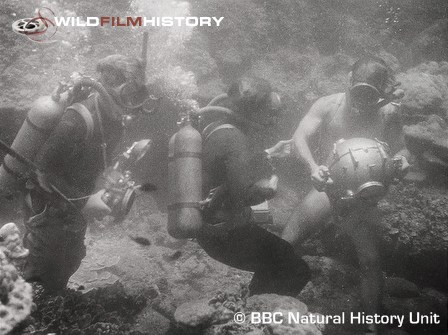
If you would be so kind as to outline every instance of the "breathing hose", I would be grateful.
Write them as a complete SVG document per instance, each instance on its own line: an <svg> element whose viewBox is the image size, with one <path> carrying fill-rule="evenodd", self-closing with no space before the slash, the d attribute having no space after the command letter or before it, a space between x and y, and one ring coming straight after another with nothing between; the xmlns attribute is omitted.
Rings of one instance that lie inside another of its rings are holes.
<svg viewBox="0 0 448 335"><path fill-rule="evenodd" d="M213 98L207 105L208 106L213 106L220 101L225 99L229 97L228 96L226 93L223 93Z"/></svg>
<svg viewBox="0 0 448 335"><path fill-rule="evenodd" d="M212 106L210 104L205 107L201 108L197 111L192 114L201 115L215 112L223 114L235 119L240 122L258 130L264 130L263 126L255 122L248 120L248 119L241 116L228 108L219 106ZM219 96L212 100L212 101L216 99L217 101Z"/></svg>
<svg viewBox="0 0 448 335"><path fill-rule="evenodd" d="M116 110L114 107L115 104L110 95L105 88L101 83L97 81L87 77L83 77L83 78L76 80L73 88L73 92L77 92L79 90L83 87L88 87L92 88L97 91L102 98L102 101L106 103L105 110L109 112L113 112L115 117L121 118L121 115L114 110Z"/></svg>

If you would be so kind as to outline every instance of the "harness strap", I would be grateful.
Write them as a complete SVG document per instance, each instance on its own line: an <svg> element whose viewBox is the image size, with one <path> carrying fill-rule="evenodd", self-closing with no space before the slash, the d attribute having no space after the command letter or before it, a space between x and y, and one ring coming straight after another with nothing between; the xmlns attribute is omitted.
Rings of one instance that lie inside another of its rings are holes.
<svg viewBox="0 0 448 335"><path fill-rule="evenodd" d="M101 146L103 161L104 169L108 168L107 167L107 144L105 138L103 123L100 110L99 107L99 95L97 94L94 99L95 99L95 112L97 116L99 123L99 129L102 143Z"/></svg>
<svg viewBox="0 0 448 335"><path fill-rule="evenodd" d="M83 119L85 123L86 127L86 134L84 138L85 141L89 141L93 138L94 130L95 126L92 114L86 106L80 103L74 103L65 110L73 110L79 114ZM107 168L107 147L104 134L103 121L99 109L98 94L94 98L95 107L94 108L94 112L98 118L99 130L101 138L101 148L104 168Z"/></svg>
<svg viewBox="0 0 448 335"><path fill-rule="evenodd" d="M80 103L75 103L65 109L68 110L72 110L78 113L83 119L85 123L86 129L86 133L84 139L86 141L90 140L93 136L94 128L94 121L92 115L88 109L87 108L87 107Z"/></svg>

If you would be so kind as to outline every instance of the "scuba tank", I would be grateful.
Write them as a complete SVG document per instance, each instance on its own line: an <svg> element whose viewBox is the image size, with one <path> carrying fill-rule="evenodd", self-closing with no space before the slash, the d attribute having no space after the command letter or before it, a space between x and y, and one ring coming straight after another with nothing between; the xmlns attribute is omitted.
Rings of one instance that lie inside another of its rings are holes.
<svg viewBox="0 0 448 335"><path fill-rule="evenodd" d="M98 82L88 77L80 76L74 80L73 85L68 85L61 83L52 95L38 98L33 104L27 115L26 119L15 138L10 148L32 162L47 139L67 108L75 102L85 100L92 89L96 90L103 99L106 111L114 113L114 103L111 97L105 88ZM0 167L0 193L9 193L19 186L19 180L26 176L27 168L13 157L7 154L3 163ZM142 58L143 64L143 74L146 70L148 37L148 32L143 32Z"/></svg>
<svg viewBox="0 0 448 335"><path fill-rule="evenodd" d="M72 91L61 92L65 89L62 82L52 95L38 98L33 104L27 115L26 119L16 136L11 146L11 148L23 156L32 161L35 157L57 123L65 110L72 100ZM8 192L17 186L18 178L22 177L28 170L24 165L10 155L6 155L3 163L0 167L0 190Z"/></svg>
<svg viewBox="0 0 448 335"><path fill-rule="evenodd" d="M228 97L225 93L214 99L205 107L193 111L184 118L181 122L180 130L172 136L169 142L168 154L169 158L168 169L168 185L170 202L168 206L168 231L171 236L175 238L191 238L196 236L197 232L201 229L202 225L201 205L203 200L202 193L202 136L192 125L191 117L196 117L201 118L208 115L215 114L224 115L255 127L260 127L259 125L235 114L232 110L219 106L214 106L215 103Z"/></svg>
<svg viewBox="0 0 448 335"><path fill-rule="evenodd" d="M203 225L202 218L202 209L205 208L212 198L203 199L202 194L202 162L201 158L202 148L202 135L192 126L191 117L204 118L217 114L233 120L252 128L261 131L265 130L264 126L241 115L228 108L216 105L224 100L228 99L230 95L224 93L219 95L210 101L207 106L192 111L182 120L180 130L172 136L169 142L168 154L169 158L168 169L168 185L170 202L168 208L168 231L171 236L177 238L188 238L195 237ZM262 211L267 212L264 206Z"/></svg>
<svg viewBox="0 0 448 335"><path fill-rule="evenodd" d="M202 226L202 219L200 205L202 198L202 162L201 158L202 150L202 136L191 124L190 116L189 115L181 121L181 129L171 137L169 144L169 161L168 172L170 197L170 202L168 206L168 231L170 235L176 238L188 238L195 237L197 233Z"/></svg>
<svg viewBox="0 0 448 335"><path fill-rule="evenodd" d="M81 77L76 79L72 86L61 83L52 95L38 98L33 104L27 115L27 117L15 138L10 148L32 162L46 141L64 113L66 109L74 102L82 100L90 93L90 89L96 90L104 99L105 104L112 107L113 101L105 89L99 82L87 77ZM10 193L19 186L21 181L26 181L26 177L28 169L26 166L10 155L6 155L3 163L0 167L0 191L3 193Z"/></svg>

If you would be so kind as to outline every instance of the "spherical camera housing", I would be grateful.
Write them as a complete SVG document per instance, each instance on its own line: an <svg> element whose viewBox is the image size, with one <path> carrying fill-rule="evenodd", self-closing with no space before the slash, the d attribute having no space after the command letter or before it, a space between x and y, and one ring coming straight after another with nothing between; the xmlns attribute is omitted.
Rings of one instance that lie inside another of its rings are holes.
<svg viewBox="0 0 448 335"><path fill-rule="evenodd" d="M396 168L394 162L389 153L389 148L386 143L375 140L364 138L353 138L348 140L342 139L336 142L332 153L328 158L327 163L333 183L328 185L326 192L332 199L345 200L363 199L373 201L378 200L385 196L389 186L393 179Z"/></svg>

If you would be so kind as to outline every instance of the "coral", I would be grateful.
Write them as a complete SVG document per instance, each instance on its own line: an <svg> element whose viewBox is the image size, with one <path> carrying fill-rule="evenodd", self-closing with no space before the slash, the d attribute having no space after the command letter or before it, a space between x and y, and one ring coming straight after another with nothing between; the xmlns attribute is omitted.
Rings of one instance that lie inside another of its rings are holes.
<svg viewBox="0 0 448 335"><path fill-rule="evenodd" d="M31 313L31 309L33 305L32 298L32 287L20 277L16 268L12 263L24 258L28 255L28 250L23 248L19 236L19 231L17 227L14 223L8 223L0 228L0 335L6 334L27 317Z"/></svg>
<svg viewBox="0 0 448 335"><path fill-rule="evenodd" d="M9 260L13 262L17 259L22 259L29 255L29 251L23 247L22 242L20 237L20 233L18 227L13 223L7 223L0 228L0 250Z"/></svg>
<svg viewBox="0 0 448 335"><path fill-rule="evenodd" d="M212 299L202 299L185 303L179 306L175 311L174 318L180 328L204 328L213 324L220 324L232 320L234 313L242 311L245 305L245 301L239 294L224 292L217 292Z"/></svg>
<svg viewBox="0 0 448 335"><path fill-rule="evenodd" d="M49 333L66 334L82 334L91 335L98 334L121 335L141 335L142 333L131 330L131 323L137 314L146 304L146 298L140 295L130 295L125 292L123 286L119 283L107 287L94 290L84 294L79 291L67 290L63 296L49 296L41 291L37 291L35 300L37 308L32 314L33 320L29 320L31 324L21 334L45 334Z"/></svg>
<svg viewBox="0 0 448 335"><path fill-rule="evenodd" d="M0 334L6 334L22 321L26 319L31 312L32 305L32 290L30 285L23 280L19 275L16 268L10 264L4 264L6 259L2 259L2 255L0 255Z"/></svg>

